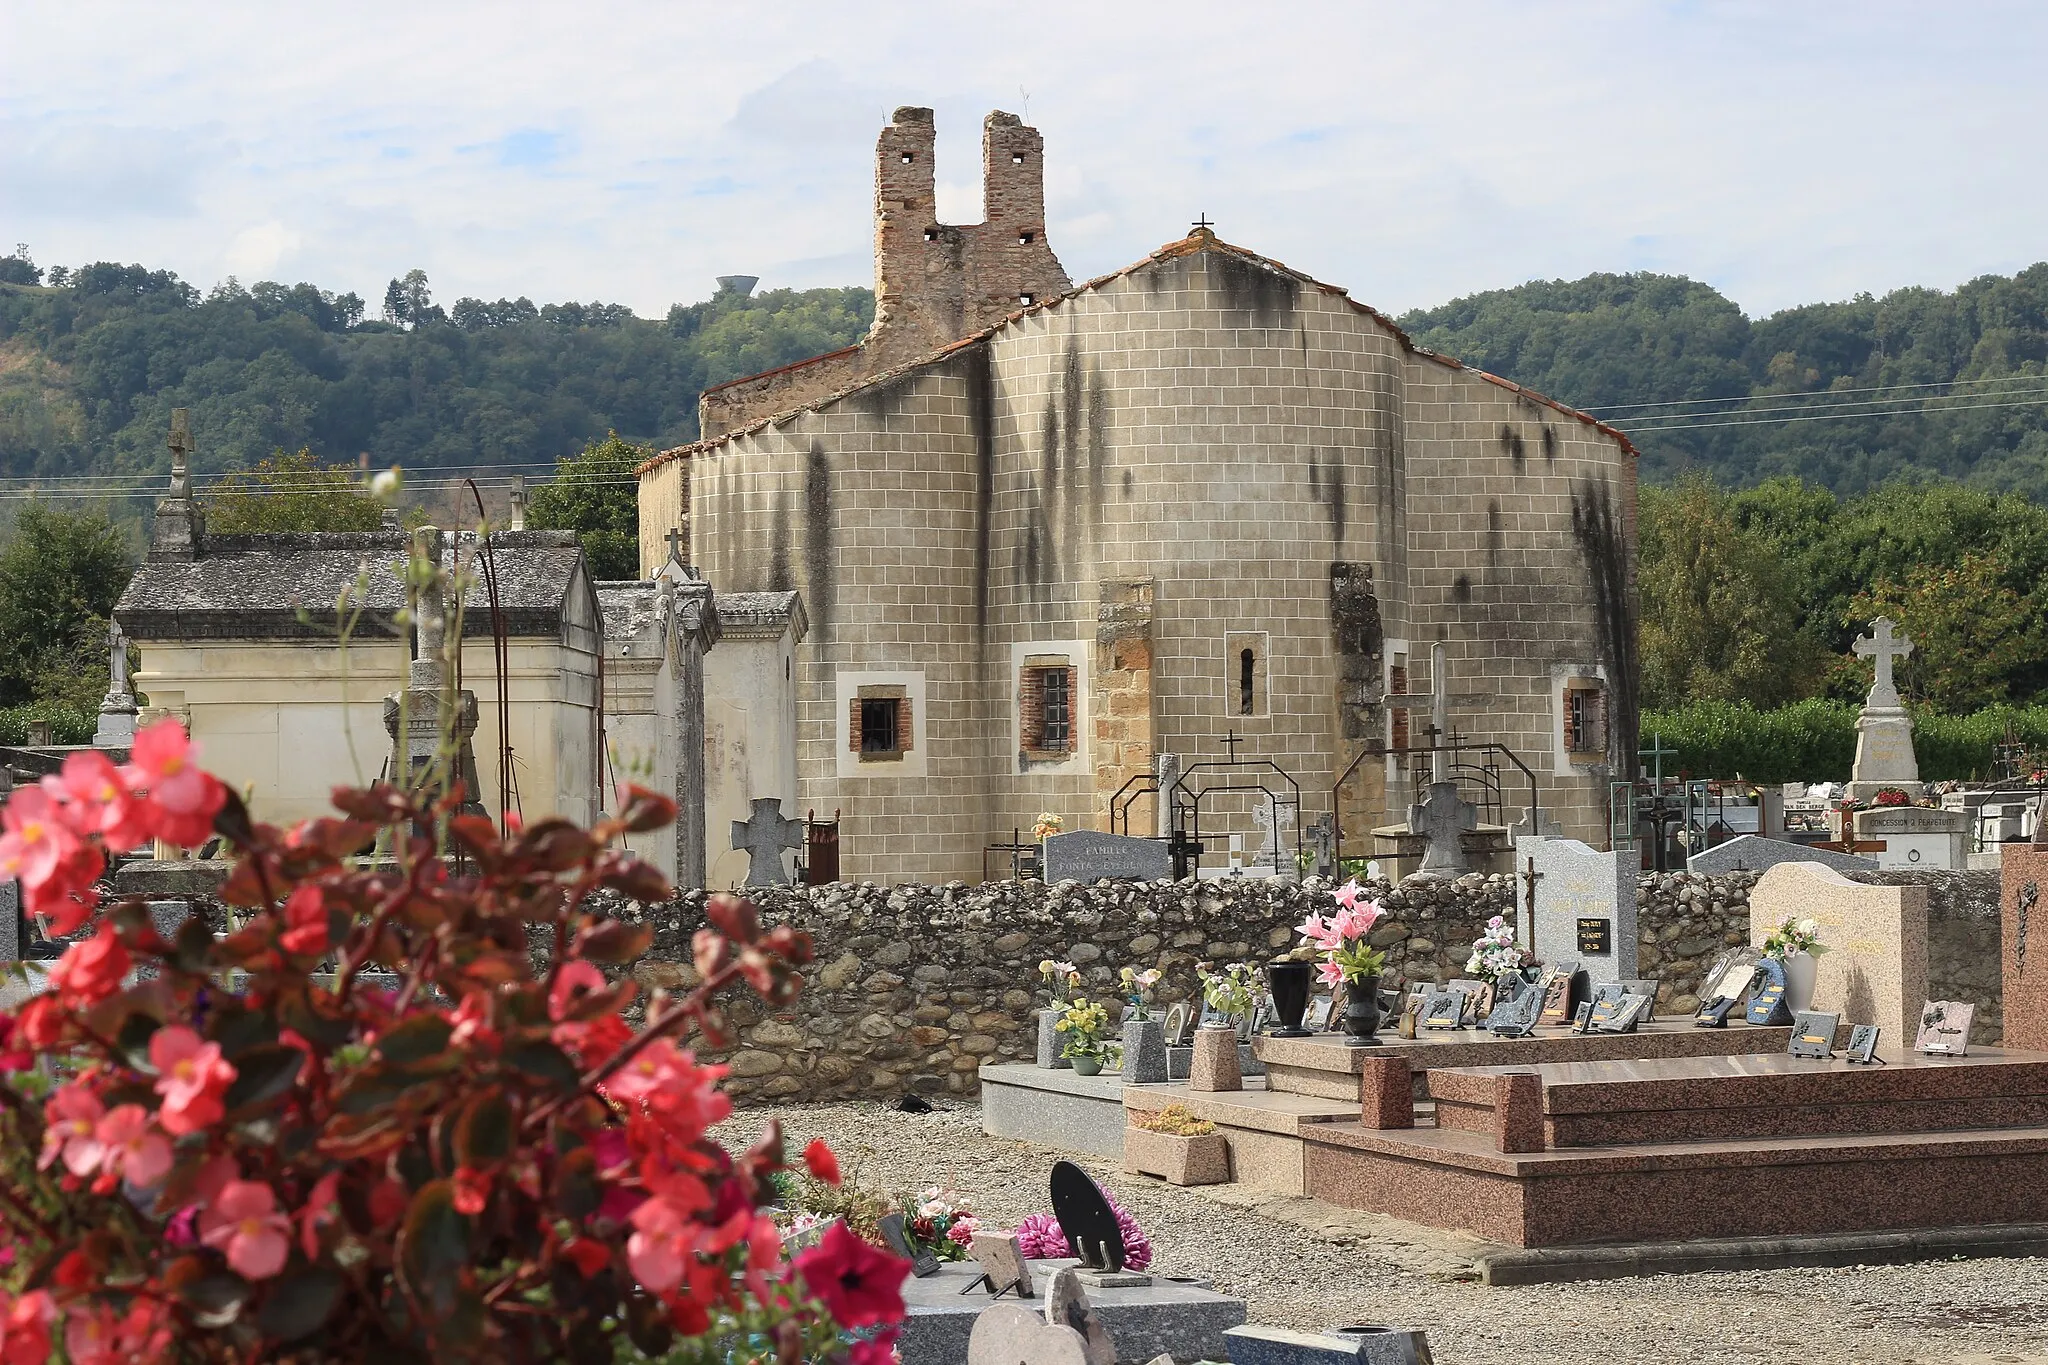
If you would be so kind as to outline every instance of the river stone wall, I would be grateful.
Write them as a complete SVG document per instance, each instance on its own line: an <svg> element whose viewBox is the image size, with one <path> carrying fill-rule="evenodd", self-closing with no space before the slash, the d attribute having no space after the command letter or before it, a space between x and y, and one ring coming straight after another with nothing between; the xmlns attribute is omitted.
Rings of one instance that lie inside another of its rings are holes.
<svg viewBox="0 0 2048 1365"><path fill-rule="evenodd" d="M1197 963L1268 959L1296 942L1293 925L1331 904L1326 883L1247 880L1094 884L1021 882L754 888L764 922L792 924L813 934L817 956L798 1001L779 1012L738 991L728 1011L741 1040L728 1054L733 1094L760 1099L896 1098L904 1093L970 1095L982 1062L1029 1059L1036 1045L1033 1012L1047 1001L1035 966L1044 958L1071 960L1084 972L1086 993L1110 997L1119 967L1162 968L1159 1002L1193 999ZM1749 940L1748 894L1756 873L1643 875L1637 891L1642 974L1660 981L1660 1013L1691 1013L1702 975L1717 954ZM1492 914L1512 915L1515 884L1508 875L1474 876L1454 882L1367 886L1391 913L1373 940L1388 951L1388 980L1442 980L1460 974L1472 941ZM1929 885L1933 994L1978 1004L1978 1042L1994 1041L1998 1028L1998 883L1996 873L1859 874L1863 880ZM647 988L691 986L690 937L704 923L700 894L656 906L617 905L614 912L655 926L655 945L632 972Z"/></svg>

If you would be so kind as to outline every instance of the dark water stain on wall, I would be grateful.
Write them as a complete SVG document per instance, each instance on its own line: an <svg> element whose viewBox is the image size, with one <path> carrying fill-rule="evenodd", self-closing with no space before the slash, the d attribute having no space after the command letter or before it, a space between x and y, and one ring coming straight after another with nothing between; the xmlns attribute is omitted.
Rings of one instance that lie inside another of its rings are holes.
<svg viewBox="0 0 2048 1365"><path fill-rule="evenodd" d="M1508 457L1517 473L1522 471L1526 456L1525 442L1520 433L1508 424L1503 423L1499 429L1498 442L1501 452Z"/></svg>
<svg viewBox="0 0 2048 1365"><path fill-rule="evenodd" d="M995 432L993 359L985 342L977 346L965 357L967 394L975 448L975 621L978 630L987 626L991 591L990 575L992 521L995 475Z"/></svg>
<svg viewBox="0 0 2048 1365"><path fill-rule="evenodd" d="M1468 575L1460 573L1455 577L1452 587L1452 597L1455 602L1462 603L1470 603L1473 597L1473 588L1471 579Z"/></svg>
<svg viewBox="0 0 2048 1365"><path fill-rule="evenodd" d="M1327 462L1323 451L1311 450L1309 458L1310 497L1324 506L1328 517L1334 550L1341 552L1346 531L1348 515L1346 470L1343 451L1327 451Z"/></svg>
<svg viewBox="0 0 2048 1365"><path fill-rule="evenodd" d="M1618 777L1633 777L1637 767L1639 720L1636 615L1631 569L1631 548L1621 515L1607 479L1578 479L1572 491L1573 532L1588 579L1595 611L1597 646L1610 681L1609 761Z"/></svg>
<svg viewBox="0 0 2048 1365"><path fill-rule="evenodd" d="M789 556L790 512L790 497L785 490L777 490L774 495L774 508L771 525L770 561L766 586L769 591L781 592L791 590L794 586Z"/></svg>
<svg viewBox="0 0 2048 1365"><path fill-rule="evenodd" d="M1335 561L1331 562L1329 608L1332 643L1338 670L1339 707L1343 739L1353 742L1376 736L1384 690L1382 669L1384 633L1380 607L1375 594L1372 565L1364 563Z"/></svg>
<svg viewBox="0 0 2048 1365"><path fill-rule="evenodd" d="M1487 513L1487 528L1485 540L1485 556L1488 567L1499 568L1502 562L1504 546L1504 518L1497 498L1489 499Z"/></svg>
<svg viewBox="0 0 2048 1365"><path fill-rule="evenodd" d="M822 443L814 440L807 456L804 485L806 532L806 604L812 629L822 646L830 646L836 614L836 566L834 548L834 514L831 470Z"/></svg>
<svg viewBox="0 0 2048 1365"><path fill-rule="evenodd" d="M1547 464L1554 465L1557 458L1559 441L1555 430L1547 421L1542 424L1541 439L1542 451Z"/></svg>
<svg viewBox="0 0 2048 1365"><path fill-rule="evenodd" d="M1203 255L1213 288L1222 294L1227 309L1244 314L1250 326L1265 328L1281 327L1293 321L1301 289L1300 281L1232 254L1211 251Z"/></svg>
<svg viewBox="0 0 2048 1365"><path fill-rule="evenodd" d="M1124 496L1128 499L1134 496L1136 482L1133 472L1127 469L1121 475L1121 485Z"/></svg>
<svg viewBox="0 0 2048 1365"><path fill-rule="evenodd" d="M1060 554L1069 563L1079 563L1078 545L1081 517L1084 501L1082 467L1083 414L1086 402L1081 353L1078 340L1070 335L1064 353L1060 384L1060 458L1062 478L1066 492L1060 511Z"/></svg>

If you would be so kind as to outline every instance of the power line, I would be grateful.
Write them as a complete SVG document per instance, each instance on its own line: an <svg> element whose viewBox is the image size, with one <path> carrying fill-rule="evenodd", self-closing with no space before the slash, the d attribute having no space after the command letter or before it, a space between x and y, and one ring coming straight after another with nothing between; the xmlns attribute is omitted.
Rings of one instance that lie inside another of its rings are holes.
<svg viewBox="0 0 2048 1365"><path fill-rule="evenodd" d="M1941 395L1917 399L1874 399L1835 404L1798 404L1740 410L1740 416L1748 417L1787 412L1803 414L1833 413L1862 408L1878 409L1878 413L1848 414L1853 415L1881 415L1885 412L1916 410L1901 404L1918 404L1917 410L1930 413L1962 410L1958 407L1928 406L1943 403L1948 396ZM1641 419L1631 424L1632 429L1650 431L1666 428L1653 424L1684 421L1696 416L1718 416L1722 414L1695 414L1679 413ZM1992 394L1956 395L1968 398L2005 398L2020 394L2048 393L2048 382L2030 387L2009 389Z"/></svg>
<svg viewBox="0 0 2048 1365"><path fill-rule="evenodd" d="M2048 405L2048 396L2009 402L1971 404L1954 407L1931 409L1900 408L1890 411L1847 413L1841 412L1817 412L1806 416L1757 418L1656 427L1637 428L1642 434L1654 434L1662 432L1699 430L1721 427L1834 420L1869 419L1910 415L1934 415L1944 413L2003 408Z"/></svg>
<svg viewBox="0 0 2048 1365"><path fill-rule="evenodd" d="M1711 404L1740 404L1762 398L1781 398L1827 396L1858 393L1900 391L1914 389L1981 385L2040 379L2045 376L2034 374L2017 374L1989 378L1883 385L1844 389L1828 389L1783 393L1754 394L1722 398L1675 400L1615 405L1598 409L1587 409L1601 415L1650 408L1703 406Z"/></svg>

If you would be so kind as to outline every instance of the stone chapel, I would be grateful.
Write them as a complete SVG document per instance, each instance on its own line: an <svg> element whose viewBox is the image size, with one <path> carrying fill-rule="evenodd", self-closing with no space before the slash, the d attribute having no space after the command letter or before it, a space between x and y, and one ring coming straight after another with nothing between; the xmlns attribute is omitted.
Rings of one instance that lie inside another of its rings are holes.
<svg viewBox="0 0 2048 1365"><path fill-rule="evenodd" d="M699 442L655 457L639 471L643 577L670 560L673 531L719 592L800 593L808 630L788 640L797 806L840 812L843 874L864 880L980 880L983 850L1051 811L1071 829L1108 827L1112 803L1171 753L1188 765L1233 753L1268 760L1300 783L1303 822L1337 808L1347 857L1369 853L1365 830L1398 820L1416 794L1409 764L1365 751L1427 743L1413 697L1441 689L1450 731L1505 746L1536 775L1542 818L1604 847L1609 780L1632 775L1636 743L1635 451L1622 433L1527 389L1418 347L1389 319L1331 286L1220 238L1205 224L1129 267L1074 286L1046 240L1041 136L1008 113L983 124L985 222L956 227L935 218L932 111L903 107L879 136L876 167L874 327L862 344L706 391ZM1153 832L1148 797L1131 809L1130 832ZM1526 819L1526 787L1504 781L1501 797ZM1427 676L1441 642L1446 678Z"/></svg>

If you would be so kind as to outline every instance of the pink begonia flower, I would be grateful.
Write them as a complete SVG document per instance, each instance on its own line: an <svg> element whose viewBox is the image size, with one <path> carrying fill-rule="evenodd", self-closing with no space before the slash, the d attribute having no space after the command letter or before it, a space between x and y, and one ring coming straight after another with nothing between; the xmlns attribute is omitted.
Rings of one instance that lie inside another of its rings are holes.
<svg viewBox="0 0 2048 1365"><path fill-rule="evenodd" d="M170 1169L173 1159L172 1148L167 1138L151 1124L149 1114L141 1105L130 1103L113 1108L98 1122L94 1137L105 1149L104 1164L133 1186L146 1189L157 1184Z"/></svg>
<svg viewBox="0 0 2048 1365"><path fill-rule="evenodd" d="M287 927L279 937L279 945L287 953L310 956L324 952L329 944L329 924L323 894L318 886L304 885L294 890L285 902L284 911Z"/></svg>
<svg viewBox="0 0 2048 1365"><path fill-rule="evenodd" d="M6 831L0 835L0 864L7 873L34 887L48 880L81 842L79 836L66 819L67 812L42 787L25 787L15 792L0 812L0 824Z"/></svg>
<svg viewBox="0 0 2048 1365"><path fill-rule="evenodd" d="M147 812L116 766L99 750L82 750L67 756L56 782L78 809L73 813L82 828L100 833L108 847L117 851L131 850L148 838Z"/></svg>
<svg viewBox="0 0 2048 1365"><path fill-rule="evenodd" d="M105 1111L102 1100L83 1084L73 1083L57 1091L45 1105L45 1126L42 1151L38 1163L39 1168L46 1169L62 1154L67 1171L79 1176L88 1175L98 1168L104 1156L104 1146L96 1135L97 1126Z"/></svg>
<svg viewBox="0 0 2048 1365"><path fill-rule="evenodd" d="M55 1304L47 1290L35 1290L8 1302L6 1294L0 1291L0 1361L7 1365L45 1365L51 1354L50 1328L57 1315Z"/></svg>
<svg viewBox="0 0 2048 1365"><path fill-rule="evenodd" d="M138 730L131 748L131 762L124 775L136 786L145 789L156 834L172 843L190 847L203 843L212 832L212 819L225 803L226 790L218 780L198 766L188 734L178 722L167 717Z"/></svg>
<svg viewBox="0 0 2048 1365"><path fill-rule="evenodd" d="M633 1210L629 1220L635 1228L627 1243L628 1264L638 1282L651 1293L663 1294L682 1281L696 1227L682 1210L666 1198L650 1198Z"/></svg>
<svg viewBox="0 0 2048 1365"><path fill-rule="evenodd" d="M606 989L607 983L600 969L589 961L573 960L563 965L549 991L548 1001L550 1020L560 1023L575 1005L581 995Z"/></svg>
<svg viewBox="0 0 2048 1365"><path fill-rule="evenodd" d="M643 1048L623 1067L604 1080L603 1089L612 1097L626 1103L635 1103L671 1084L678 1076L680 1059L672 1042L662 1039Z"/></svg>
<svg viewBox="0 0 2048 1365"><path fill-rule="evenodd" d="M202 1130L224 1117L221 1096L238 1075L233 1065L222 1059L219 1044L204 1041L192 1030L179 1024L158 1029L150 1041L150 1060L159 1073L154 1089L165 1098L158 1118L166 1131L179 1136Z"/></svg>
<svg viewBox="0 0 2048 1365"><path fill-rule="evenodd" d="M210 1247L223 1251L230 1267L247 1279L266 1279L280 1273L286 1261L290 1244L290 1225L285 1215L276 1208L274 1191L265 1183L237 1179L229 1183L201 1216L201 1240Z"/></svg>

